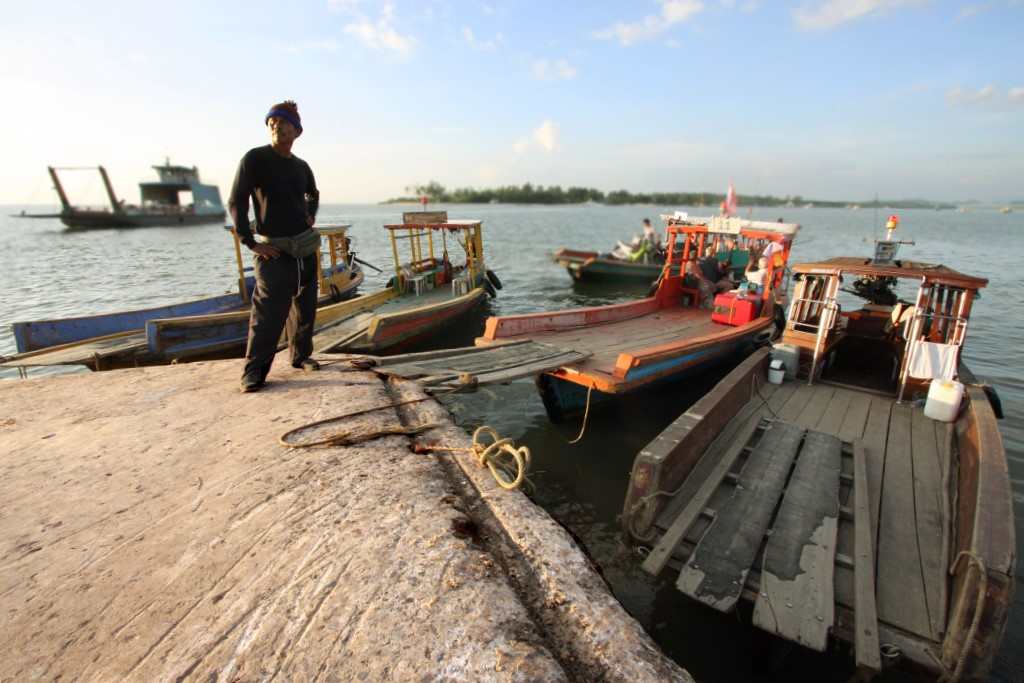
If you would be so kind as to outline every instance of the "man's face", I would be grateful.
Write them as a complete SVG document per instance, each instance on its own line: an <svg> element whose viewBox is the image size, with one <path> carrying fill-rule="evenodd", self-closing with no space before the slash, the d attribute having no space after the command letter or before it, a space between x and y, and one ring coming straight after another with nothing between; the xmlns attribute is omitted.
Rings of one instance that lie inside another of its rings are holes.
<svg viewBox="0 0 1024 683"><path fill-rule="evenodd" d="M298 133L295 127L284 118L277 116L273 116L267 121L267 125L270 135L272 145L285 144L291 144L297 138Z"/></svg>

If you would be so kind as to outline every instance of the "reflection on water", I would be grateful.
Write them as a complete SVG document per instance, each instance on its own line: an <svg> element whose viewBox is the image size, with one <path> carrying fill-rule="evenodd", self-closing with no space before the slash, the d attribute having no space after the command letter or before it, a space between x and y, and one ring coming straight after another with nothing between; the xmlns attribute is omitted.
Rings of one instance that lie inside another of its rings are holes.
<svg viewBox="0 0 1024 683"><path fill-rule="evenodd" d="M788 657L730 617L682 599L668 580L655 581L638 570L635 554L621 542L618 519L634 454L713 384L726 368L711 375L592 410L583 441L569 445L580 429L579 420L550 425L531 381L484 389L475 394L445 400L467 428L486 423L530 447L534 455L533 497L578 538L627 609L635 615L669 653L701 680L846 680L850 671L845 656L811 656L801 651ZM5 217L22 207L8 207L0 221L4 242L0 288L0 355L15 351L8 325L13 321L78 315L152 306L227 292L235 286L234 253L228 236L218 225L64 233L58 222ZM975 306L968 335L966 359L975 374L999 388L1007 417L1001 424L1014 483L1019 548L1024 544L1024 349L1024 289L1019 282L1019 236L1024 233L1024 213L971 212L965 213L902 210L899 238L918 241L901 255L915 260L941 262L968 273L989 277L991 283ZM575 285L566 272L551 261L550 253L561 246L605 250L638 232L640 219L683 207L527 207L488 205L446 207L453 218L483 218L486 263L499 274L505 288L461 330L433 340L432 345L468 344L481 332L485 315L614 303L643 295L647 288ZM784 218L804 224L793 252L794 261L872 253L871 240L884 232L870 210L788 209ZM381 275L367 269L366 292L383 285L391 275L391 249L381 225L396 219L403 207L325 206L320 222L350 222L357 255L385 270ZM996 665L995 680L1024 681L1024 590L1018 590L1003 648ZM775 220L780 209L754 209L754 218Z"/></svg>

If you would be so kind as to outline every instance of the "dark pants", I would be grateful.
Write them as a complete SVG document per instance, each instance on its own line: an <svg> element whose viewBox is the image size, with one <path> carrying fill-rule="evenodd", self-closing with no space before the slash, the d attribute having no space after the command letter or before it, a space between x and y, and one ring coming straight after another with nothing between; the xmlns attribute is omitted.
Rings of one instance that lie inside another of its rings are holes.
<svg viewBox="0 0 1024 683"><path fill-rule="evenodd" d="M255 289L252 300L244 374L245 378L264 381L269 372L277 350L282 331L287 327L287 331L292 365L298 365L313 353L312 341L317 303L316 255L300 259L283 254L275 258L266 260L257 259L255 265Z"/></svg>

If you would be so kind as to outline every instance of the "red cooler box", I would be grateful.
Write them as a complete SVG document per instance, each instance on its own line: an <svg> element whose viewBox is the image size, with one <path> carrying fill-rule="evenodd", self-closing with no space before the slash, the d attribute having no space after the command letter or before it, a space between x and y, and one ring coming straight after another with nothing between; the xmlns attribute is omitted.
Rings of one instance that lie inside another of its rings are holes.
<svg viewBox="0 0 1024 683"><path fill-rule="evenodd" d="M738 326L751 322L759 313L761 302L757 295L750 296L740 295L734 292L729 292L716 295L713 306L712 321L729 325Z"/></svg>

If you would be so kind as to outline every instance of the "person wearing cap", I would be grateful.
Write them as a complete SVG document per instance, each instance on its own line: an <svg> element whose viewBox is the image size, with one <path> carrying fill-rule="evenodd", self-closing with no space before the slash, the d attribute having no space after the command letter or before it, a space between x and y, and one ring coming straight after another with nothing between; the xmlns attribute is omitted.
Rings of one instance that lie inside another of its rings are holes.
<svg viewBox="0 0 1024 683"><path fill-rule="evenodd" d="M319 195L311 167L291 152L294 142L303 130L296 102L288 100L272 106L264 118L271 144L249 150L240 161L229 197L229 207L235 231L241 242L255 254L255 280L241 389L245 392L257 391L265 385L282 332L286 327L292 367L309 370L319 369L317 363L310 358L317 301L317 256L321 237L313 228L318 207ZM250 226L249 218L250 199L253 205L255 218Z"/></svg>

